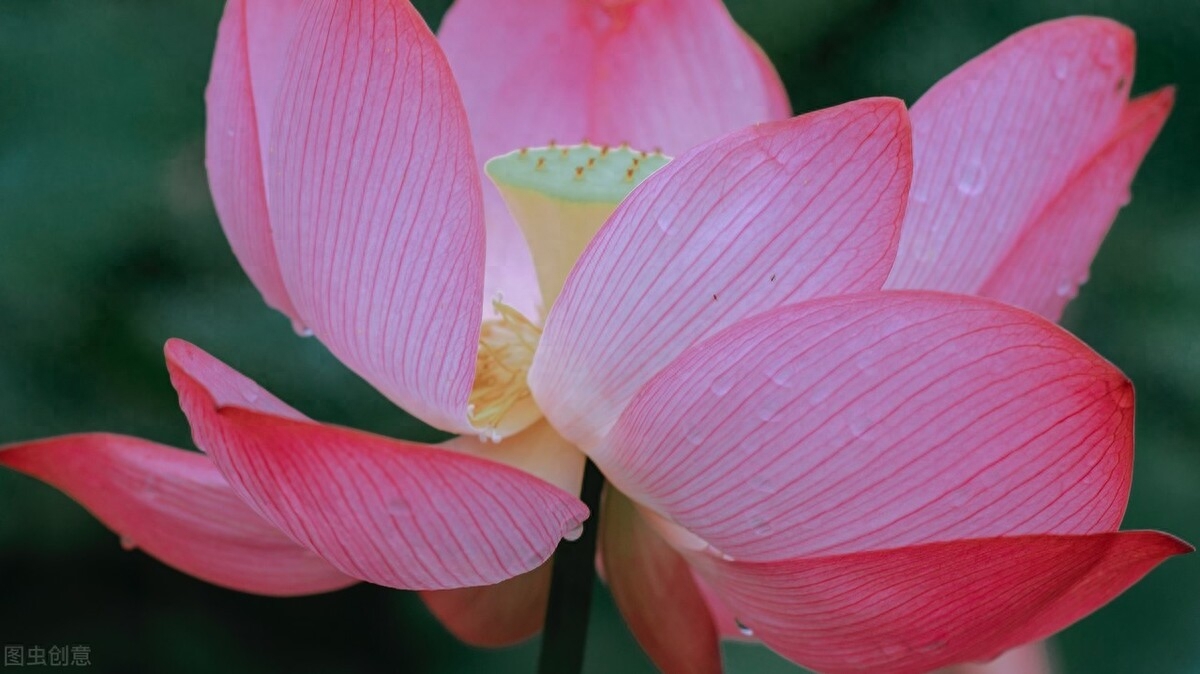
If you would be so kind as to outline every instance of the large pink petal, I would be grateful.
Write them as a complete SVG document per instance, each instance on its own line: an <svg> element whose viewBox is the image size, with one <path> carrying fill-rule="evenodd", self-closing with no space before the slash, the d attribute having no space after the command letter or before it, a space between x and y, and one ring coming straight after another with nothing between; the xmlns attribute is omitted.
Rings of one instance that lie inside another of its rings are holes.
<svg viewBox="0 0 1200 674"><path fill-rule="evenodd" d="M880 98L864 100L778 122L751 127L690 151L648 178L618 208L575 265L549 318L529 376L530 388L547 417L562 434L586 450L594 446L640 386L690 344L745 317L776 306L820 296L880 289L892 263L911 172L908 119L901 101Z"/></svg>
<svg viewBox="0 0 1200 674"><path fill-rule="evenodd" d="M123 545L136 546L170 566L214 584L246 592L282 596L318 593L343 588L354 582L304 547L297 545L253 511L234 493L210 459L199 453L185 451L126 436L96 433L59 437L0 447L0 465L38 478L70 495L122 538Z"/></svg>
<svg viewBox="0 0 1200 674"><path fill-rule="evenodd" d="M1134 390L1119 371L1062 329L1030 313L981 298L910 291L829 298L780 308L748 319L685 352L640 391L594 458L623 492L666 515L726 555L760 561L818 554L834 554L962 538L1041 533L1089 533L1116 529L1123 513L1132 475Z"/></svg>
<svg viewBox="0 0 1200 674"><path fill-rule="evenodd" d="M550 556L559 540L587 518L587 509L574 497L521 471L464 454L311 422L241 375L190 344L174 340L166 346L168 366L197 444L209 454L235 490L273 524L350 576L401 589L444 589L496 583L536 568Z"/></svg>
<svg viewBox="0 0 1200 674"><path fill-rule="evenodd" d="M756 122L781 119L790 115L786 94L767 58L736 26L719 0L663 0L635 3L546 0L458 0L446 15L438 35L461 86L480 161L523 147L545 145L551 140L576 144L584 139L613 145L627 141L644 150L659 148L674 156L695 145ZM527 247L493 186L485 184L488 219L487 277L485 299L501 292L506 302L530 316L536 316L539 298Z"/></svg>
<svg viewBox="0 0 1200 674"><path fill-rule="evenodd" d="M1174 90L1165 89L1133 101L1124 112L1114 137L1081 171L1027 228L980 289L980 294L1033 310L1052 320L1057 320L1086 278L1092 260L1120 208L1129 201L1129 188L1138 167L1166 120L1174 102Z"/></svg>
<svg viewBox="0 0 1200 674"><path fill-rule="evenodd" d="M720 673L722 669L717 629L687 561L655 532L638 513L636 506L618 491L610 489L606 492L600 524L600 547L607 579L614 599L632 633L657 667L667 674L680 673L685 674Z"/></svg>
<svg viewBox="0 0 1200 674"><path fill-rule="evenodd" d="M975 293L1028 224L1050 203L1078 170L1109 139L1125 107L1133 71L1134 41L1131 31L1116 22L1095 18L1072 18L1049 22L1024 30L955 71L932 88L912 107L914 158L913 187L895 267L888 282L890 288L917 288Z"/></svg>
<svg viewBox="0 0 1200 674"><path fill-rule="evenodd" d="M1076 536L1033 536L972 539L845 555L761 563L726 562L703 554L694 559L756 636L782 655L815 670L831 674L867 672L915 674L953 663L989 660L1014 647L1055 633L1106 604L1168 557L1192 551L1189 545L1159 532L1118 532Z"/></svg>
<svg viewBox="0 0 1200 674"><path fill-rule="evenodd" d="M278 73L299 7L299 0L228 0L220 26L207 93L206 166L215 207L224 231L237 258L267 303L296 321L298 317L281 276L272 238L267 202L263 157L269 146L269 115L278 85Z"/></svg>
<svg viewBox="0 0 1200 674"><path fill-rule="evenodd" d="M512 645L534 636L543 627L549 592L552 560L531 571L494 585L422 592L421 597L430 611L457 639L473 646L494 648Z"/></svg>
<svg viewBox="0 0 1200 674"><path fill-rule="evenodd" d="M267 162L274 237L284 281L302 320L337 357L404 408L436 427L457 432L473 432L465 416L478 346L484 255L484 231L480 188L465 115L448 64L420 15L404 0L362 0L358 2L313 2L307 6L286 64L276 109L272 151Z"/></svg>

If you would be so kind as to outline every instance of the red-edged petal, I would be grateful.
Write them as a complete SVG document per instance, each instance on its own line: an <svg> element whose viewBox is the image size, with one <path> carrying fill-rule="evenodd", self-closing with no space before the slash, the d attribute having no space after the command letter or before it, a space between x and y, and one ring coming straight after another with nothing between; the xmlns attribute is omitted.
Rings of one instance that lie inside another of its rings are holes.
<svg viewBox="0 0 1200 674"><path fill-rule="evenodd" d="M1174 90L1169 88L1134 100L1126 109L1114 137L1081 171L1025 230L1012 249L982 286L980 294L1033 310L1052 320L1057 320L1086 278L1092 260L1120 208L1129 201L1129 188L1138 167L1165 122L1174 102Z"/></svg>
<svg viewBox="0 0 1200 674"><path fill-rule="evenodd" d="M910 291L835 297L780 308L746 320L683 353L639 392L594 458L615 485L636 500L661 512L728 556L762 561L818 554L835 554L963 538L1042 533L1091 533L1116 529L1128 498L1132 467L1134 398L1131 385L1119 371L1064 330L1028 312L982 298Z"/></svg>
<svg viewBox="0 0 1200 674"><path fill-rule="evenodd" d="M657 667L665 673L700 674L706 672L719 674L722 670L718 634L706 601L697 586L688 562L656 533L637 512L637 507L618 491L611 489L606 492L600 524L600 547L608 583L615 601L632 633Z"/></svg>
<svg viewBox="0 0 1200 674"><path fill-rule="evenodd" d="M285 66L273 133L274 150L267 161L274 237L283 278L301 319L336 356L398 404L436 427L457 432L473 432L465 416L478 346L484 254L484 232L480 186L465 115L448 64L422 18L403 0L363 0L356 2L317 2L308 4Z"/></svg>
<svg viewBox="0 0 1200 674"><path fill-rule="evenodd" d="M1044 209L1085 162L1109 140L1125 107L1133 72L1134 38L1129 28L1105 19L1076 17L1044 23L1020 32L955 71L932 88L912 108L914 159L913 185L895 268L888 282L890 288L918 288L975 293L1030 222Z"/></svg>
<svg viewBox="0 0 1200 674"><path fill-rule="evenodd" d="M206 166L215 207L224 231L238 260L267 303L296 321L298 317L284 284L276 257L268 211L263 158L269 147L270 115L278 86L279 72L300 6L299 0L229 0L220 24L210 79L206 94Z"/></svg>
<svg viewBox="0 0 1200 674"><path fill-rule="evenodd" d="M938 670L937 674L1053 674L1054 670L1044 642L1035 642L1010 650L994 660L988 662L957 665Z"/></svg>
<svg viewBox="0 0 1200 674"><path fill-rule="evenodd" d="M747 316L776 306L820 296L880 289L892 263L911 170L907 115L901 101L880 98L864 100L737 132L692 150L649 177L617 209L576 263L548 320L529 377L530 388L547 417L560 433L588 451L614 422L637 388L690 344Z"/></svg>
<svg viewBox="0 0 1200 674"><path fill-rule="evenodd" d="M552 560L531 571L494 585L422 592L421 597L430 611L456 638L472 646L493 648L513 645L534 636L543 627L549 592Z"/></svg>
<svg viewBox="0 0 1200 674"><path fill-rule="evenodd" d="M761 51L735 25L722 3L716 0L659 0L639 3L563 2L559 0L458 0L446 14L438 35L459 83L470 119L480 161L526 146L541 146L552 140L574 144L584 139L613 145L627 141L644 150L661 148L672 156L712 138L754 123L787 117L791 111L779 78ZM526 244L494 187L484 180L488 219L487 276L484 299L501 293L507 303L530 316L540 315L540 298Z"/></svg>
<svg viewBox="0 0 1200 674"><path fill-rule="evenodd" d="M198 446L207 452L237 493L276 526L350 576L400 589L444 589L498 583L536 568L548 558L561 538L587 518L587 508L572 496L519 470L463 454L309 421L249 380L192 345L174 339L166 348L169 371Z"/></svg>
<svg viewBox="0 0 1200 674"><path fill-rule="evenodd" d="M299 546L258 515L235 494L208 457L132 437L97 433L64 436L0 447L0 464L48 483L76 500L121 537L124 545L137 546L167 565L216 585L247 592L279 596L312 594L340 589L355 582L304 547Z"/></svg>
<svg viewBox="0 0 1200 674"><path fill-rule="evenodd" d="M758 563L725 562L707 555L695 556L697 563L755 635L775 651L809 668L830 674L868 672L915 674L954 663L989 660L1014 647L1051 635L1108 603L1168 557L1192 551L1191 546L1159 532L1112 532L1078 536L1033 536L963 540L837 556Z"/></svg>

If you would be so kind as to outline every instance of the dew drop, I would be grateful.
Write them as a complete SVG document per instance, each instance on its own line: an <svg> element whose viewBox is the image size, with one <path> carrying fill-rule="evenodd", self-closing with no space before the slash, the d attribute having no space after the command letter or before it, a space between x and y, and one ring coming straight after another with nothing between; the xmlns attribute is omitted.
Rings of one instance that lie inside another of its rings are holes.
<svg viewBox="0 0 1200 674"><path fill-rule="evenodd" d="M260 396L258 392L254 390L250 389L242 389L242 395L245 401L252 404L257 402Z"/></svg>
<svg viewBox="0 0 1200 674"><path fill-rule="evenodd" d="M1119 197L1118 204L1119 207L1125 207L1130 203L1132 199L1132 195L1130 190L1127 188L1121 192Z"/></svg>
<svg viewBox="0 0 1200 674"><path fill-rule="evenodd" d="M572 542L577 540L582 536L584 529L584 525L581 523L563 534L563 539Z"/></svg>
<svg viewBox="0 0 1200 674"><path fill-rule="evenodd" d="M394 514L402 515L406 515L410 512L411 508L407 500L401 496L396 496L388 501L388 510Z"/></svg>
<svg viewBox="0 0 1200 674"><path fill-rule="evenodd" d="M659 230L665 234L672 234L674 221L668 216L664 215L657 218L656 223Z"/></svg>
<svg viewBox="0 0 1200 674"><path fill-rule="evenodd" d="M755 516L749 522L755 535L760 536L766 536L773 532L773 528L770 522L763 518Z"/></svg>
<svg viewBox="0 0 1200 674"><path fill-rule="evenodd" d="M1070 65L1068 59L1064 56L1060 56L1053 61L1053 72L1056 79L1060 81L1065 81L1070 73Z"/></svg>
<svg viewBox="0 0 1200 674"><path fill-rule="evenodd" d="M774 493L776 490L773 482L770 477L759 475L751 479L749 484L752 490L759 493L767 494Z"/></svg>
<svg viewBox="0 0 1200 674"><path fill-rule="evenodd" d="M1064 298L1071 299L1075 297L1077 293L1076 285L1069 280L1061 281L1056 288L1056 293L1059 297Z"/></svg>
<svg viewBox="0 0 1200 674"><path fill-rule="evenodd" d="M307 338L308 337L312 337L314 333L312 329L297 320L293 319L292 322L292 327L294 331L298 336Z"/></svg>
<svg viewBox="0 0 1200 674"><path fill-rule="evenodd" d="M136 550L137 546L134 540L127 536L122 535L119 540L121 548L126 551L131 551Z"/></svg>
<svg viewBox="0 0 1200 674"><path fill-rule="evenodd" d="M707 436L703 428L697 426L690 429L685 436L686 441L694 446L698 446L702 444Z"/></svg>
<svg viewBox="0 0 1200 674"><path fill-rule="evenodd" d="M740 619L735 618L734 620L737 628L740 633L745 636L753 636L754 633L752 629L740 621Z"/></svg>
<svg viewBox="0 0 1200 674"><path fill-rule="evenodd" d="M981 162L977 160L971 160L962 167L959 173L956 185L959 192L967 196L975 196L981 193L984 189L986 181L986 170Z"/></svg>
<svg viewBox="0 0 1200 674"><path fill-rule="evenodd" d="M855 418L850 421L848 427L852 436L856 438L860 438L865 435L871 424L869 420L864 418Z"/></svg>
<svg viewBox="0 0 1200 674"><path fill-rule="evenodd" d="M710 388L713 393L718 397L723 396L731 390L733 383L733 377L727 373L719 376L713 381Z"/></svg>
<svg viewBox="0 0 1200 674"><path fill-rule="evenodd" d="M928 187L923 183L918 185L914 186L911 196L912 201L919 204L924 204L928 202L929 196Z"/></svg>

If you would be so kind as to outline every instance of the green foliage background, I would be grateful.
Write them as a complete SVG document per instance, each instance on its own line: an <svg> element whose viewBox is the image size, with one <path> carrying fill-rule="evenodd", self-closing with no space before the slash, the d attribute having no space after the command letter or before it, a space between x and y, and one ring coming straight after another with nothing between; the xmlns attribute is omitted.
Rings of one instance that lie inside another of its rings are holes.
<svg viewBox="0 0 1200 674"><path fill-rule="evenodd" d="M345 370L315 341L295 338L286 320L266 308L238 267L217 225L203 176L203 93L221 2L217 0L2 0L0 15L0 442L85 430L112 430L190 447L189 433L162 365L161 346L172 335L195 341L316 418L409 438L434 437ZM911 102L942 75L1009 34L1036 21L1078 13L1104 14L1133 26L1139 37L1138 91L1179 84L1177 108L1134 186L1134 202L1123 212L1066 324L1127 372L1138 386L1138 456L1127 528L1161 528L1200 542L1200 226L1200 4L1193 0L730 0L731 11L778 65L798 113L868 95L895 95ZM97 672L532 672L537 642L498 652L475 651L453 642L412 595L365 586L313 599L271 600L215 589L119 547L116 538L66 497L29 479L0 471L0 644L89 644ZM1200 672L1200 559L1172 560L1112 605L1068 630L1056 642L1064 671L1073 673ZM602 592L589 645L587 672L653 672ZM797 670L754 646L729 648L730 672L784 672ZM435 26L448 2L428 0L417 4Z"/></svg>

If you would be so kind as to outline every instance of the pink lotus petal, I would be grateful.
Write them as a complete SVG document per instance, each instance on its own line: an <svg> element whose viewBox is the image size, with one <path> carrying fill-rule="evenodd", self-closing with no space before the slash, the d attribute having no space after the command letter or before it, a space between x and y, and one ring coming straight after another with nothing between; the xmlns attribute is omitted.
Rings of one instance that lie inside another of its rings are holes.
<svg viewBox="0 0 1200 674"><path fill-rule="evenodd" d="M718 674L722 671L718 634L704 597L699 591L688 562L665 542L640 516L635 505L619 492L610 488L605 495L600 525L600 547L609 587L626 623L643 649L658 668L666 674L700 674L706 672Z"/></svg>
<svg viewBox="0 0 1200 674"><path fill-rule="evenodd" d="M829 298L780 308L748 319L685 352L638 393L603 446L592 455L613 483L633 499L662 513L727 555L758 561L819 554L836 554L962 538L1041 533L1073 534L1115 530L1128 497L1132 466L1134 397L1131 385L1119 371L1062 329L1030 313L980 298L910 291Z"/></svg>
<svg viewBox="0 0 1200 674"><path fill-rule="evenodd" d="M350 576L400 589L444 589L497 583L536 568L548 558L561 538L587 518L587 508L572 496L521 471L475 457L309 421L243 376L193 346L175 339L166 346L168 368L197 442L211 457L236 492L276 526Z"/></svg>
<svg viewBox="0 0 1200 674"><path fill-rule="evenodd" d="M465 116L447 63L423 20L407 2L392 0L309 3L289 55L275 112L274 151L268 159L272 223L283 278L301 318L338 358L405 409L436 427L457 432L473 432L465 416L478 346L484 254L484 232L480 189Z"/></svg>
<svg viewBox="0 0 1200 674"><path fill-rule="evenodd" d="M1053 674L1054 670L1044 642L1035 642L1010 650L994 660L983 663L957 665L938 670L936 674Z"/></svg>
<svg viewBox="0 0 1200 674"><path fill-rule="evenodd" d="M459 0L447 12L438 35L460 84L480 161L526 146L541 146L552 140L574 144L584 139L613 145L627 141L644 150L660 148L674 156L695 145L756 122L785 118L791 113L785 92L768 60L734 23L718 0L663 0L607 6L603 3L553 0ZM486 300L501 292L506 302L531 317L540 316L540 297L525 242L492 184L485 180L488 228Z"/></svg>
<svg viewBox="0 0 1200 674"><path fill-rule="evenodd" d="M1086 277L1092 260L1120 208L1129 200L1129 186L1138 167L1169 115L1174 99L1174 90L1169 88L1134 100L1124 112L1117 130L1109 144L1091 159L1039 216L1034 219L981 288L980 294L1031 309L1052 320L1057 320Z"/></svg>
<svg viewBox="0 0 1200 674"><path fill-rule="evenodd" d="M971 539L829 557L805 558L766 563L725 562L704 554L694 557L750 630L773 650L809 668L829 674L868 672L915 674L950 664L993 659L1010 648L1051 635L1103 606L1168 557L1192 551L1191 546L1159 532L1118 532L1076 536L1033 536Z"/></svg>
<svg viewBox="0 0 1200 674"><path fill-rule="evenodd" d="M1049 22L1021 31L947 76L912 107L914 160L913 187L895 267L887 284L891 288L921 288L974 294L1031 221L1052 201L1086 161L1108 142L1126 104L1133 71L1134 39L1128 28L1114 22L1096 18L1072 18Z"/></svg>
<svg viewBox="0 0 1200 674"><path fill-rule="evenodd" d="M243 503L206 456L126 436L99 433L64 436L0 447L0 464L46 482L74 498L122 538L123 545L135 545L169 566L214 584L251 593L280 596L303 595L337 590L354 583L307 549L297 545Z"/></svg>
<svg viewBox="0 0 1200 674"><path fill-rule="evenodd" d="M552 562L547 562L533 570L494 585L422 592L421 597L430 611L456 638L472 646L494 648L512 645L530 638L542 629L548 600Z"/></svg>
<svg viewBox="0 0 1200 674"><path fill-rule="evenodd" d="M269 220L263 161L270 139L269 112L272 108L286 45L300 5L299 0L228 0L220 26L210 80L207 90L206 165L213 199L223 229L238 260L267 303L296 321L298 317L280 273Z"/></svg>
<svg viewBox="0 0 1200 674"><path fill-rule="evenodd" d="M690 344L745 317L781 305L820 296L880 289L892 263L909 182L910 154L908 121L902 102L884 98L864 100L740 131L688 152L645 180L620 206L591 243L573 269L548 321L529 376L530 388L546 416L560 433L588 452L612 424L638 388Z"/></svg>

